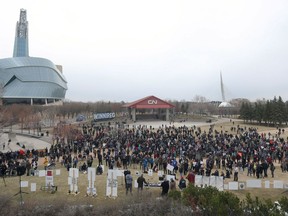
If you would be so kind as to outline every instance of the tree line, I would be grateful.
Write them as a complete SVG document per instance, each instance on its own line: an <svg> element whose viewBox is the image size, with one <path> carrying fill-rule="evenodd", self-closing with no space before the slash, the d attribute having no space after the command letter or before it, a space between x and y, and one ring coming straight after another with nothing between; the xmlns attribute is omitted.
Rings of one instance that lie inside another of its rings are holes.
<svg viewBox="0 0 288 216"><path fill-rule="evenodd" d="M247 122L257 122L258 124L273 125L273 126L278 125L282 125L283 123L287 124L288 118L288 101L284 102L280 96L279 95L278 100L275 96L273 100L262 101L258 101L253 103L251 102L243 102L240 109L240 118Z"/></svg>

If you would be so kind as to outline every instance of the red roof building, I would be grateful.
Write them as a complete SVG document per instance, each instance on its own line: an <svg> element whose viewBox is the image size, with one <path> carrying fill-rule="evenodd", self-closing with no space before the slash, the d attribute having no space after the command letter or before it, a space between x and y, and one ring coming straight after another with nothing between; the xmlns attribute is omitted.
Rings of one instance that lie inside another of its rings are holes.
<svg viewBox="0 0 288 216"><path fill-rule="evenodd" d="M124 105L123 107L124 107L128 108L129 112L132 116L132 120L135 121L136 121L136 115L137 109L148 109L152 110L157 109L159 114L163 109L166 110L166 121L169 121L170 117L170 109L174 108L175 107L174 105L167 102L154 96L148 96L144 98L138 100Z"/></svg>

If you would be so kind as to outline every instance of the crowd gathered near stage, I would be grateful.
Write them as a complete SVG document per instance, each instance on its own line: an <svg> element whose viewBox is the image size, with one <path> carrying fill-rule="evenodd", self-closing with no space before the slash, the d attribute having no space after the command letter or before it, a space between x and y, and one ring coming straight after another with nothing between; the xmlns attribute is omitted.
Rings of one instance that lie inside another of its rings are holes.
<svg viewBox="0 0 288 216"><path fill-rule="evenodd" d="M189 173L208 176L213 175L226 177L238 181L238 172L243 171L249 176L256 178L274 177L275 163L280 164L283 173L288 171L288 154L285 153L288 148L288 142L281 136L285 131L279 129L279 133L275 134L267 134L258 132L257 129L252 127L248 128L237 125L233 125L228 132L223 130L216 131L213 124L206 132L197 126L188 127L186 126L176 127L172 125L163 125L158 128L154 128L145 125L133 126L116 124L113 126L107 125L84 124L69 128L69 136L60 136L59 128L54 130L52 145L50 149L38 150L23 150L15 152L0 153L1 174L11 175L17 171L17 166L26 167L26 175L33 175L38 168L38 166L42 166L46 169L58 163L67 168L78 168L84 172L89 166L97 167L97 174L102 174L100 166L105 165L108 169L119 168L127 170L132 169L139 169L143 173L147 173L150 169L157 173L160 169L166 174L175 175L176 179L186 178ZM40 157L45 159L40 164L39 159Z"/></svg>

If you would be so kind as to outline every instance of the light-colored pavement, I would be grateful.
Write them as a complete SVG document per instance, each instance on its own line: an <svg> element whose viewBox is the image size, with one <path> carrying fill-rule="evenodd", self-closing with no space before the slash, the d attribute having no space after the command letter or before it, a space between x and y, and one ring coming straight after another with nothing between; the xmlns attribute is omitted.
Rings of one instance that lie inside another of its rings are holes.
<svg viewBox="0 0 288 216"><path fill-rule="evenodd" d="M45 149L46 147L49 149L51 145L50 141L49 143L49 140L53 140L52 139L49 135L49 137L41 137L37 138L37 136L21 135L20 135L16 133L3 133L0 138L0 152L18 151L22 149L25 150L30 149L28 150L37 149ZM11 142L8 141L11 140ZM25 147L25 148L22 147L26 146Z"/></svg>

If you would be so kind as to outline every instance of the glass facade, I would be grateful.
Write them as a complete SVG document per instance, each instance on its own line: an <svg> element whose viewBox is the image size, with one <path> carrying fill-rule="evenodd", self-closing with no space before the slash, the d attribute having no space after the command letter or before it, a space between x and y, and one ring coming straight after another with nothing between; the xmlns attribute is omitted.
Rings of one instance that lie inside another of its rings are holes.
<svg viewBox="0 0 288 216"><path fill-rule="evenodd" d="M14 50L13 57L27 57L29 56L28 43L28 39L24 37L16 37L15 40L14 46Z"/></svg>
<svg viewBox="0 0 288 216"><path fill-rule="evenodd" d="M14 99L11 101L15 101L16 97L19 101L25 101L25 103L31 99L36 99L42 103L43 101L50 102L56 100L64 100L67 89L67 82L64 76L57 68L52 62L47 59L42 58L24 57L18 57L14 58L0 59L0 79L4 88L3 94L2 96L4 103L10 99Z"/></svg>
<svg viewBox="0 0 288 216"><path fill-rule="evenodd" d="M16 30L13 55L13 58L0 59L0 84L2 89L1 94L3 104L17 103L38 104L45 104L55 102L64 99L67 89L67 82L65 77L53 63L49 59L41 58L29 57L28 34L28 23L26 15L26 10L22 9L20 11L20 18L16 25Z"/></svg>

